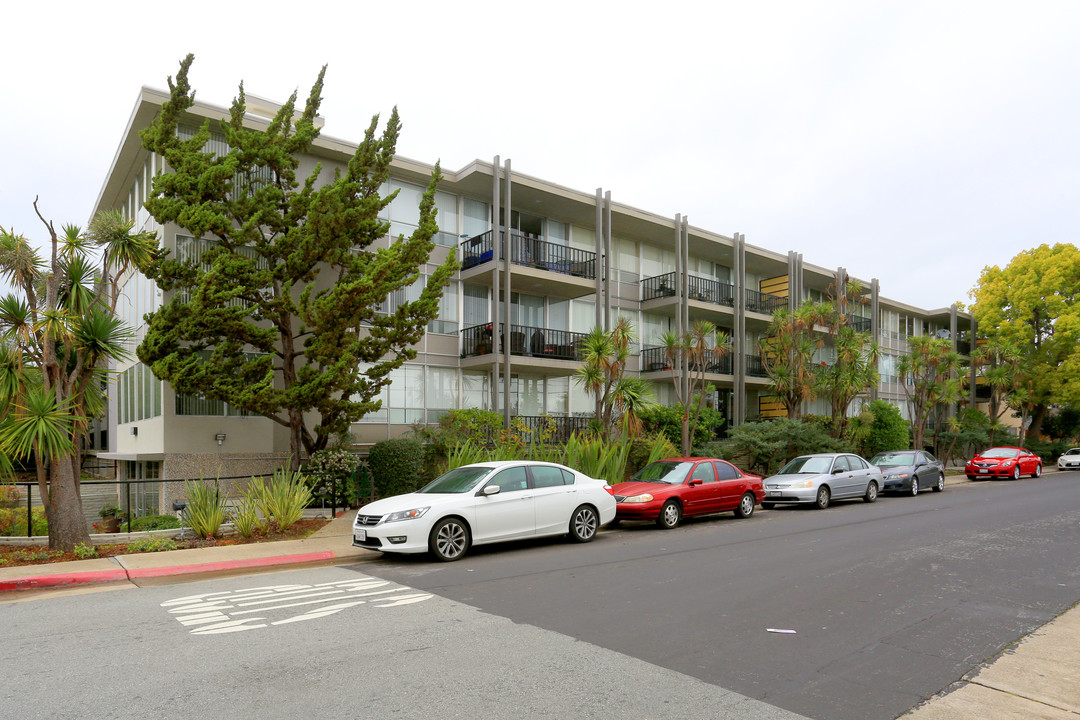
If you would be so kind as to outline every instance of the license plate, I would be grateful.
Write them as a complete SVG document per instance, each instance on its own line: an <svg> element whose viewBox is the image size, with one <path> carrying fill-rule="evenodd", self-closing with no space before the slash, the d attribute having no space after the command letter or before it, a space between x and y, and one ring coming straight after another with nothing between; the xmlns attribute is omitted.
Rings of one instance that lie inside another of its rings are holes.
<svg viewBox="0 0 1080 720"><path fill-rule="evenodd" d="M981 469L980 468L979 473L985 474L989 472L989 470L987 469Z"/></svg>
<svg viewBox="0 0 1080 720"><path fill-rule="evenodd" d="M354 538L356 542L361 542L366 541L367 537L366 530L355 530Z"/></svg>
<svg viewBox="0 0 1080 720"><path fill-rule="evenodd" d="M767 490L766 493L767 496L777 496L781 494L782 493L778 490Z"/></svg>

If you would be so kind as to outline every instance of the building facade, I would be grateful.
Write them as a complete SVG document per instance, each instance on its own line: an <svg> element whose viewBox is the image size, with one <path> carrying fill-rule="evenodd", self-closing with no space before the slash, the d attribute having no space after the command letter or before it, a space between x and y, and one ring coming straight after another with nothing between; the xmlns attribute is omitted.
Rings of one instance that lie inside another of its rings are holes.
<svg viewBox="0 0 1080 720"><path fill-rule="evenodd" d="M509 160L477 161L455 172L445 171L436 198L439 228L435 249L419 283L386 299L385 312L413 296L425 279L452 252L462 263L412 361L396 371L382 395L382 408L351 427L361 447L406 434L414 423L434 423L454 408L488 408L525 420L550 416L567 432L594 414L594 401L573 382L581 361L581 340L588 331L627 318L637 332L631 369L652 382L656 402L674 403L674 380L660 347L662 334L680 331L698 319L709 320L731 336L732 352L708 370L707 379L719 389L712 401L733 424L780 414L769 393L760 347L774 309L827 298L837 285L852 281L844 268L829 269L805 263L801 252L780 253L750 245L740 233L725 235L690 225L686 217L663 217L613 201L609 191L581 192L514 171ZM287 432L268 419L248 415L213 399L179 395L135 359L121 367L110 397L107 458L121 461L121 481L243 476L265 472L280 463L288 450ZM138 230L155 230L164 248L195 261L207 242L174 225L158 225L143 207L154 176L166 170L161 158L143 150L137 132L150 124L168 95L146 87L141 92L93 212L114 208L135 219ZM860 281L867 290L867 303L854 308L848 321L872 334L881 346L881 383L867 396L892 400L907 414L895 368L909 336L929 334L950 338L957 350L968 352L973 329L971 317L953 307L927 311L881 296L877 280ZM434 166L398 157L386 191L399 191L386 216L393 237L411 233L419 221L418 203ZM132 351L145 335L144 315L162 305L162 291L136 272L126 277L119 311L135 332ZM320 162L327 178L348 161L356 145L321 135L297 171L304 177ZM228 109L198 102L189 111L188 131L228 115ZM249 122L256 127L276 112L277 106L248 96ZM138 502L148 508L163 504L176 487L155 495L149 482ZM826 414L828 406L810 403L805 411ZM827 346L817 360L829 362Z"/></svg>

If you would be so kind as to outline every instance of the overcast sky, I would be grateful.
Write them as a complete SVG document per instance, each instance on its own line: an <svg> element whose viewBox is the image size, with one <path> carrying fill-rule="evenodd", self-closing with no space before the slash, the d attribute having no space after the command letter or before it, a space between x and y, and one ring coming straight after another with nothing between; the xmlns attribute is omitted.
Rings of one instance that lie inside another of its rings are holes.
<svg viewBox="0 0 1080 720"><path fill-rule="evenodd" d="M322 109L328 135L357 141L373 115L398 106L404 125L398 154L457 170L473 159L511 158L514 170L589 193L602 186L615 200L665 216L688 214L692 225L728 235L742 231L751 244L783 253L801 251L806 262L880 280L884 296L929 309L965 301L985 264L1006 264L1018 251L1045 243L1076 242L1080 220L1080 2L612 2L411 2L233 3L184 2L20 3L5 8L1 116L0 225L40 240L45 236L31 206L34 196L55 224L87 222L141 85L163 88L188 51L197 56L190 78L200 100L228 106L241 79L250 93L282 101L296 88L304 98L323 63L329 65Z"/></svg>

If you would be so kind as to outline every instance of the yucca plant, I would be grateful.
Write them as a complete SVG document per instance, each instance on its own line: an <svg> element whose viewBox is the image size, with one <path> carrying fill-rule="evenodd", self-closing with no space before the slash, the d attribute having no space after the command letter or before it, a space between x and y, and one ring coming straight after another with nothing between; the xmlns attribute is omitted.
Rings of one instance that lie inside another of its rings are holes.
<svg viewBox="0 0 1080 720"><path fill-rule="evenodd" d="M447 470L452 470L465 465L493 460L492 451L471 439L467 439L463 442L452 446L448 449L448 459Z"/></svg>
<svg viewBox="0 0 1080 720"><path fill-rule="evenodd" d="M197 482L186 481L187 505L185 515L188 523L198 536L209 539L218 534L221 524L225 521L227 513L224 498L217 489L201 480Z"/></svg>
<svg viewBox="0 0 1080 720"><path fill-rule="evenodd" d="M230 517L233 525L239 535L245 539L253 536L256 532L265 529L265 523L259 513L257 501L246 494L238 501Z"/></svg>
<svg viewBox="0 0 1080 720"><path fill-rule="evenodd" d="M263 506L268 513L267 517L272 517L279 531L285 531L301 518L304 509L312 500L312 491L303 473L285 468L279 468L275 473L269 485L263 488Z"/></svg>
<svg viewBox="0 0 1080 720"><path fill-rule="evenodd" d="M573 433L568 439L566 445L566 464L592 477L603 479L611 483L621 482L625 473L625 469L631 446L629 441L623 440L608 442L596 437L583 437Z"/></svg>

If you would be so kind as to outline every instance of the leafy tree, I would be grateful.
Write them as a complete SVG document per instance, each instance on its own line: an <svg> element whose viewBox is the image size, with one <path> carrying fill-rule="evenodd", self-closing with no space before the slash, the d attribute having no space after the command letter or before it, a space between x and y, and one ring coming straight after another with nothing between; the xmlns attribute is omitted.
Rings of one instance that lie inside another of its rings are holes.
<svg viewBox="0 0 1080 720"><path fill-rule="evenodd" d="M715 387L705 381L706 372L717 372L716 367L722 358L730 352L731 346L728 334L718 330L712 322L698 320L694 323L689 331L680 336L669 332L661 335L661 345L673 378L676 398L681 412L681 448L684 456L690 456L694 439L690 428L696 428L705 406L706 395L715 392ZM683 375L685 369L685 382Z"/></svg>
<svg viewBox="0 0 1080 720"><path fill-rule="evenodd" d="M909 337L909 352L901 357L897 365L897 373L903 387L909 407L913 434L913 447L921 450L924 446L926 422L936 405L956 402L961 396L961 382L958 376L962 363L960 355L952 349L949 341L928 336Z"/></svg>
<svg viewBox="0 0 1080 720"><path fill-rule="evenodd" d="M990 338L1009 341L1020 354L1019 373L1021 377L1010 394L1010 406L1030 418L1029 434L1037 434L1048 409L1053 405L1080 404L1080 258L1080 251L1072 244L1043 245L1020 253L1004 268L993 266L984 269L972 294L975 301L972 310L981 332Z"/></svg>
<svg viewBox="0 0 1080 720"><path fill-rule="evenodd" d="M1071 405L1059 409L1044 420L1043 425L1043 431L1046 436L1056 440L1074 440L1080 433L1080 407Z"/></svg>
<svg viewBox="0 0 1080 720"><path fill-rule="evenodd" d="M108 376L108 364L124 360L132 332L114 315L118 294L117 276L133 263L154 253L155 239L153 233L133 233L134 223L122 219L118 213L104 213L93 220L87 235L74 225L65 225L61 234L42 216L35 199L34 208L48 232L51 252L47 261L42 259L24 236L0 229L0 275L20 292L0 299L0 457L34 460L38 487L47 518L50 547L71 552L79 543L89 543L88 529L83 516L79 482L85 438L90 419L102 413L106 402L100 386ZM102 249L101 265L96 267L91 254L96 246Z"/></svg>
<svg viewBox="0 0 1080 720"><path fill-rule="evenodd" d="M853 281L846 284L835 296L822 318L831 338L835 357L832 363L821 363L814 371L814 390L819 396L829 399L832 418L833 435L839 439L845 436L847 425L847 411L852 401L879 381L878 363L879 351L877 343L872 340L869 332L858 332L851 326L852 306L865 302L864 289L860 283Z"/></svg>
<svg viewBox="0 0 1080 720"><path fill-rule="evenodd" d="M232 105L229 119L216 124L228 150L210 152L211 124L208 120L189 137L181 126L183 114L195 101L187 76L193 58L190 54L182 63L175 83L169 77L170 97L151 126L140 133L145 148L163 156L171 170L156 178L146 207L160 223L174 223L192 234L202 257L164 254L140 266L144 273L172 295L168 303L147 317L148 333L137 351L139 358L181 393L201 393L288 427L294 468L304 452L313 454L366 413L379 409L378 394L393 370L417 355L413 346L436 315L442 291L457 266L453 255L429 277L417 300L399 304L391 313L380 312L385 299L393 292L415 283L433 248L432 238L437 231L433 196L441 173L436 166L420 205L420 226L407 238L401 236L385 248L371 249L372 244L389 233L389 224L378 217L397 194L381 197L378 190L388 179L400 127L396 108L380 138L376 115L351 159L326 182L321 163L301 182L297 174L301 157L320 134L315 122L322 97L324 67L299 114L294 93L263 131L247 127L243 85Z"/></svg>
<svg viewBox="0 0 1080 720"><path fill-rule="evenodd" d="M802 402L813 398L814 384L813 357L815 352L824 345L824 340L814 329L821 322L829 308L825 305L807 301L793 311L785 307L777 309L774 313L767 332L767 337L761 341L761 354L762 362L770 380L772 394L784 404L789 420L798 417Z"/></svg>
<svg viewBox="0 0 1080 720"><path fill-rule="evenodd" d="M612 439L616 424L623 423L631 434L636 434L641 427L637 414L641 409L650 405L651 388L648 382L638 376L628 374L626 368L631 352L630 347L635 337L628 319L620 318L610 332L605 333L601 328L595 328L585 336L583 344L583 364L578 370L575 381L597 400L596 418L600 435L605 439Z"/></svg>
<svg viewBox="0 0 1080 720"><path fill-rule="evenodd" d="M898 408L890 402L878 399L866 406L864 414L869 414L869 422L861 420L866 426L866 431L860 439L858 444L861 454L868 459L881 452L905 449L909 447L910 437L908 424L903 418Z"/></svg>
<svg viewBox="0 0 1080 720"><path fill-rule="evenodd" d="M659 432L664 434L674 446L675 451L679 452L682 434L683 408L676 406L666 406L654 404L639 411L638 415L641 422L643 432L651 434ZM717 433L724 425L723 413L713 408L703 407L692 429L692 439L694 447L702 446L715 438ZM692 454L684 451L684 455Z"/></svg>
<svg viewBox="0 0 1080 720"><path fill-rule="evenodd" d="M989 407L989 442L992 446L996 442L995 437L1002 428L1001 417L1010 406L1010 396L1012 391L1023 385L1024 378L1020 367L1022 359L1021 353L1012 342L1004 338L996 337L989 340L972 354L971 362L990 390Z"/></svg>
<svg viewBox="0 0 1080 720"><path fill-rule="evenodd" d="M849 449L847 443L832 437L824 427L818 423L781 418L777 419L748 423L732 428L724 455L749 471L765 475L773 474L788 461L799 455L812 453L845 451Z"/></svg>

